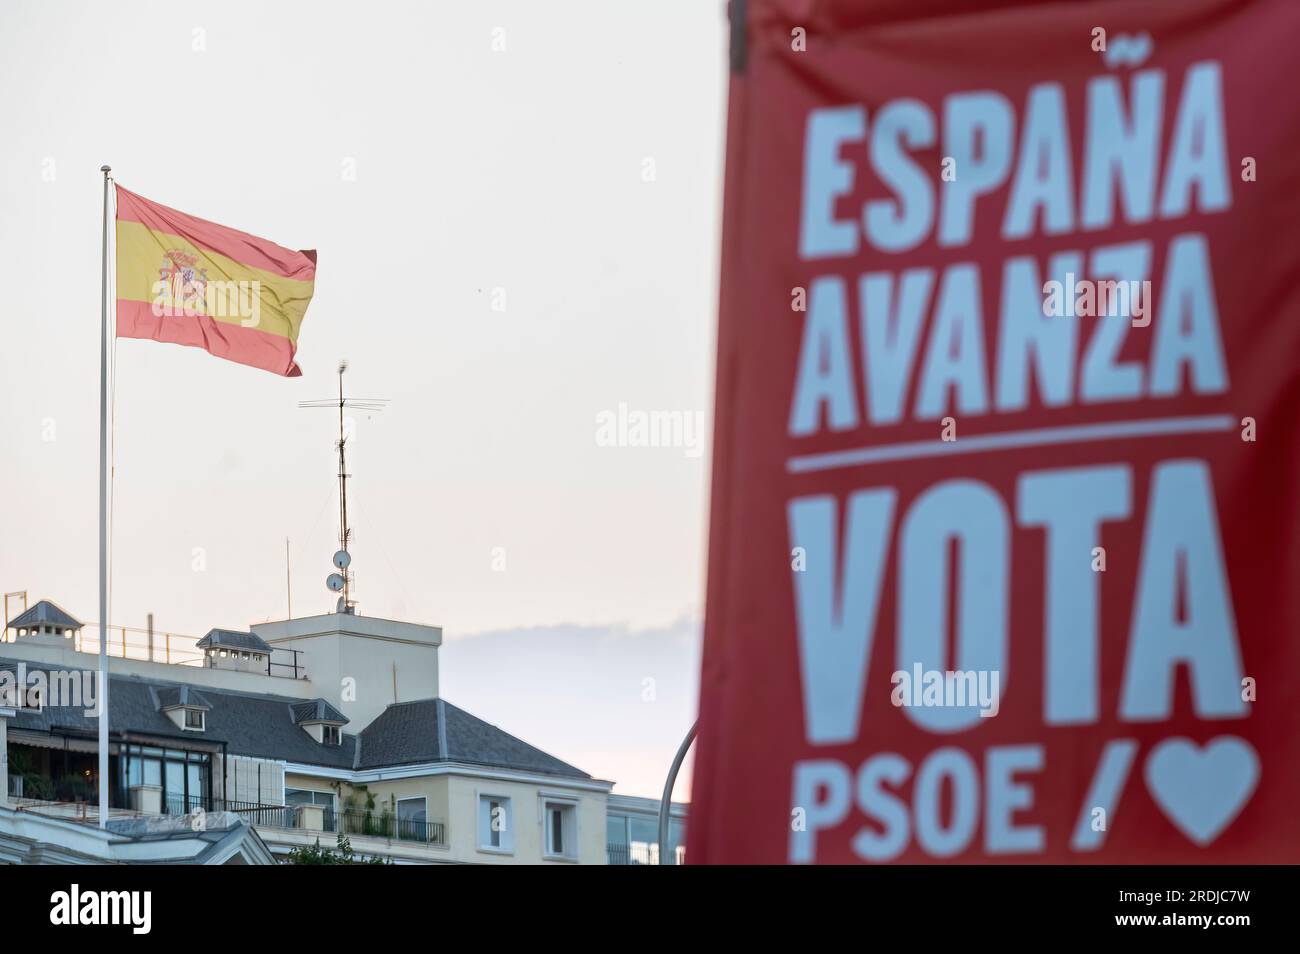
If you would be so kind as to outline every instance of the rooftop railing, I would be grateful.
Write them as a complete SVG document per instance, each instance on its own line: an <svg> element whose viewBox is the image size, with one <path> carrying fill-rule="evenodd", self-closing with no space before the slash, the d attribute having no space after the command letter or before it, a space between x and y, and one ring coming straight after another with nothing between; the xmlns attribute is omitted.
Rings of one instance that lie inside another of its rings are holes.
<svg viewBox="0 0 1300 954"><path fill-rule="evenodd" d="M199 637L126 626L109 626L108 631L107 655L113 657L199 668L205 666L205 652L196 646ZM306 678L306 669L299 651L277 647L273 647L264 665L267 675L296 679ZM99 626L94 623L86 623L67 640L75 651L98 655L100 643ZM3 641L13 643L19 638L15 629L7 628Z"/></svg>

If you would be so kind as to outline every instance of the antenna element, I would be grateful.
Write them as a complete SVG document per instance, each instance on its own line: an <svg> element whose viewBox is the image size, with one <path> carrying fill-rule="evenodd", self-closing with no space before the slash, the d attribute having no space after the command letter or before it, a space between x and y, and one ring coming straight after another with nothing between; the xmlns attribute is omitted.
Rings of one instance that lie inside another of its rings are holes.
<svg viewBox="0 0 1300 954"><path fill-rule="evenodd" d="M339 506L339 550L334 554L333 564L337 571L327 578L327 589L341 594L335 611L341 613L353 613L356 605L350 594L354 576L349 569L351 562L349 548L351 533L348 519L347 482L350 477L346 467L346 449L347 437L345 429L344 408L353 408L370 412L382 411L388 403L388 398L345 398L343 386L343 376L349 365L345 358L338 364L338 399L325 399L301 402L298 406L306 408L338 408L338 439L336 445L338 453Z"/></svg>

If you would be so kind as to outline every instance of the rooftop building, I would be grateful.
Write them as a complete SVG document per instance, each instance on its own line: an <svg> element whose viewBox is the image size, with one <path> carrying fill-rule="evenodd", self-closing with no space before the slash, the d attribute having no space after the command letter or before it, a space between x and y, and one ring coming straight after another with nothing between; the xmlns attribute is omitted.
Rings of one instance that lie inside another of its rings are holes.
<svg viewBox="0 0 1300 954"><path fill-rule="evenodd" d="M147 658L114 658L109 669L110 813L129 819L227 816L244 821L269 852L280 857L296 846L331 845L345 833L358 853L406 863L608 863L606 804L611 785L452 704L437 693L439 628L342 613L256 625L247 632L215 628L195 644L204 654L178 665ZM0 845L20 818L37 815L71 825L78 816L97 823L97 701L94 653L80 651L69 635L82 624L44 601L10 622L10 642L0 647L0 743L8 756L0 771L7 812L0 812ZM115 818L120 838L134 838L145 829L126 826ZM240 857L257 858L254 844Z"/></svg>

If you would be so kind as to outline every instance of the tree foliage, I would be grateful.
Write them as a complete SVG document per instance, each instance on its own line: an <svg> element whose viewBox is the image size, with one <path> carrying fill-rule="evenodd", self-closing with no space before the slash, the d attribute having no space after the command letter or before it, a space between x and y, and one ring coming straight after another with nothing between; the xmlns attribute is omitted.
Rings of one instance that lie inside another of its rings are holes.
<svg viewBox="0 0 1300 954"><path fill-rule="evenodd" d="M295 865L386 864L391 863L377 856L366 857L357 854L352 847L349 838L340 832L337 836L337 844L335 848L323 848L318 837L314 846L293 848L288 855L285 863Z"/></svg>

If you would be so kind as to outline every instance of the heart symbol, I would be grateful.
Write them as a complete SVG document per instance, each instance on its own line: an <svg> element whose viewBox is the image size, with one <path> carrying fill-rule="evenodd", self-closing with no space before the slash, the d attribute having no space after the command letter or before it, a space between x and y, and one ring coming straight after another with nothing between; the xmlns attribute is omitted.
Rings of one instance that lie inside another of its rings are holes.
<svg viewBox="0 0 1300 954"><path fill-rule="evenodd" d="M1202 846L1211 843L1239 813L1254 792L1260 774L1259 759L1250 744L1236 736L1219 736L1200 749L1191 739L1179 737L1164 740L1153 749L1145 764L1145 778L1148 789L1167 817L1193 841Z"/></svg>

